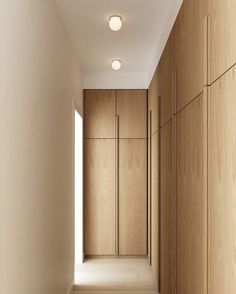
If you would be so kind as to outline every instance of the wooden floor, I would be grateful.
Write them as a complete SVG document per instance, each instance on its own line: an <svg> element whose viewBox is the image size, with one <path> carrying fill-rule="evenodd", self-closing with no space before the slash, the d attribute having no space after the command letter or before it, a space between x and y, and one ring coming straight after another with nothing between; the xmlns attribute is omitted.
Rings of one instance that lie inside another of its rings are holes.
<svg viewBox="0 0 236 294"><path fill-rule="evenodd" d="M151 293L157 293L157 285L155 277L146 258L92 258L86 260L84 263L76 267L75 284L75 292L82 293L85 291L102 291L99 293L115 293L121 291L127 291L130 293Z"/></svg>

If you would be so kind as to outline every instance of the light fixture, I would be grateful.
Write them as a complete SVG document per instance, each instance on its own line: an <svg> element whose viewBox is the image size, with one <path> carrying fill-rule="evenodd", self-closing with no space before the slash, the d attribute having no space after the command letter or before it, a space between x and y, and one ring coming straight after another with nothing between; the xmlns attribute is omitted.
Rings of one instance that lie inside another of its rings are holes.
<svg viewBox="0 0 236 294"><path fill-rule="evenodd" d="M115 31L119 31L121 29L122 25L122 17L117 15L114 15L110 17L109 20L109 26L111 30Z"/></svg>
<svg viewBox="0 0 236 294"><path fill-rule="evenodd" d="M119 60L113 60L112 63L112 68L117 71L118 70L121 68L121 61Z"/></svg>

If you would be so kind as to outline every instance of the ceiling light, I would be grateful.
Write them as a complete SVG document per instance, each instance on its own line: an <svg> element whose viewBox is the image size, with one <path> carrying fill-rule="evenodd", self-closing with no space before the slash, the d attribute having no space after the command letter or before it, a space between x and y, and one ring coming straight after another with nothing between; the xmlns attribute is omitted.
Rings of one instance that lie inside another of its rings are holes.
<svg viewBox="0 0 236 294"><path fill-rule="evenodd" d="M121 61L119 60L113 60L112 63L112 68L115 70L119 70L121 67Z"/></svg>
<svg viewBox="0 0 236 294"><path fill-rule="evenodd" d="M109 20L109 26L111 30L115 31L119 31L121 29L122 25L122 20L121 16L115 15L114 15L110 17Z"/></svg>

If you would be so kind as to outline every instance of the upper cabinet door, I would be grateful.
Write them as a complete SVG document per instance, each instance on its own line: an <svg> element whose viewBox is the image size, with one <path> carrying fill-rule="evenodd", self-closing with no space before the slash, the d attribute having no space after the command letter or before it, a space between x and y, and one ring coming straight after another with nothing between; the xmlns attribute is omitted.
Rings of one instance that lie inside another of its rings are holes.
<svg viewBox="0 0 236 294"><path fill-rule="evenodd" d="M115 90L85 90L84 93L84 138L115 138Z"/></svg>
<svg viewBox="0 0 236 294"><path fill-rule="evenodd" d="M227 70L236 63L236 12L236 0L209 0L210 2L209 8L210 22L210 82L214 81L219 77Z"/></svg>
<svg viewBox="0 0 236 294"><path fill-rule="evenodd" d="M158 69L157 69L150 84L150 86L148 90L148 108L149 112L148 116L149 118L148 123L149 127L149 131L148 135L150 136L150 133L154 133L158 130L159 126L158 107L158 103L160 94L159 83L159 73ZM151 112L151 116L150 114Z"/></svg>
<svg viewBox="0 0 236 294"><path fill-rule="evenodd" d="M176 60L175 60L177 75L177 109L178 111L196 97L203 91L205 75L205 46L206 48L205 39L205 17L207 13L207 0L184 0L184 1L177 19L176 26L175 40ZM225 0L219 0L219 2L223 2Z"/></svg>
<svg viewBox="0 0 236 294"><path fill-rule="evenodd" d="M174 46L175 27L174 27L169 38L160 61L160 93L161 97L160 110L160 123L162 127L167 121L171 119L172 115L173 103L173 88L174 84L173 81L174 75L174 49L173 44Z"/></svg>
<svg viewBox="0 0 236 294"><path fill-rule="evenodd" d="M147 138L147 90L116 90L117 104L117 113L119 116L119 138Z"/></svg>

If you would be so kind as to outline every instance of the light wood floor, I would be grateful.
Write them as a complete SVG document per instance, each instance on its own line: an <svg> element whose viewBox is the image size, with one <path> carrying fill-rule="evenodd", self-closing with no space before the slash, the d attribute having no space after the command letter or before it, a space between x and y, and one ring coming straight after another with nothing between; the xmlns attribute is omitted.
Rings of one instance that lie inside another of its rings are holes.
<svg viewBox="0 0 236 294"><path fill-rule="evenodd" d="M157 285L155 277L148 263L148 259L144 258L92 258L86 260L83 264L76 266L75 285L75 291L125 291L138 291L138 293L157 293Z"/></svg>

